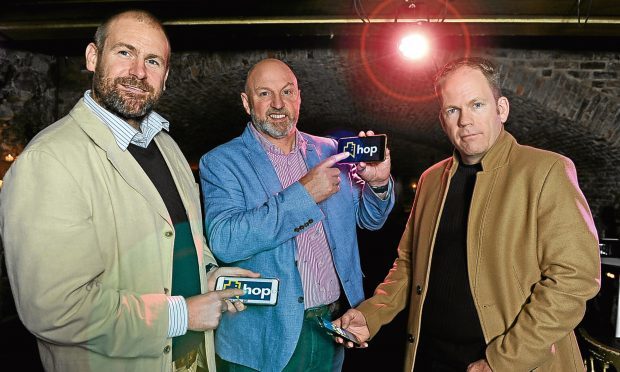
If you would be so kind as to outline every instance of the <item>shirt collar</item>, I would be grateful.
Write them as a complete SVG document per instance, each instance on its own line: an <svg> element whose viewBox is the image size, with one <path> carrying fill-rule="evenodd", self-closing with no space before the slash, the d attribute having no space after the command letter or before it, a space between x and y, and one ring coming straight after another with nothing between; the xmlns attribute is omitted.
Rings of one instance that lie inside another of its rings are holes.
<svg viewBox="0 0 620 372"><path fill-rule="evenodd" d="M84 94L84 103L90 108L94 114L108 126L112 133L118 146L121 150L125 151L130 143L146 148L154 137L157 134L163 129L169 132L169 121L154 111L152 111L140 122L141 132L137 130L124 120L104 108L95 101L91 95L91 90L87 90Z"/></svg>
<svg viewBox="0 0 620 372"><path fill-rule="evenodd" d="M272 143L260 132L256 129L252 122L249 122L248 125L251 129L251 131L254 136L259 142L265 151L269 153L277 155L286 156L276 145ZM299 131L295 127L295 142L291 151L289 155L301 150L304 154L307 146L307 141L303 137Z"/></svg>

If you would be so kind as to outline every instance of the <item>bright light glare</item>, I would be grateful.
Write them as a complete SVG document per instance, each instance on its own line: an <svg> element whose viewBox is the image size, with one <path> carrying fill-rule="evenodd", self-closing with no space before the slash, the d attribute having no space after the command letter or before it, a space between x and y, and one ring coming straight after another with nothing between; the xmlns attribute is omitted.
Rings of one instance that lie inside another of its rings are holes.
<svg viewBox="0 0 620 372"><path fill-rule="evenodd" d="M412 34L402 38L399 45L399 49L403 56L410 59L419 59L425 56L429 49L429 43L426 37L420 34Z"/></svg>

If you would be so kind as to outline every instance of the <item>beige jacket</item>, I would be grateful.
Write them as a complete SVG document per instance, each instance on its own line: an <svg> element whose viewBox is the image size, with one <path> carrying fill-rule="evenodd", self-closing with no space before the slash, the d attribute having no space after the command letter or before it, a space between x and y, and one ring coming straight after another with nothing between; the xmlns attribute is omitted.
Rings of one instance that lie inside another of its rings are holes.
<svg viewBox="0 0 620 372"><path fill-rule="evenodd" d="M541 371L583 371L584 367L573 330L582 319L587 301L597 293L600 285L600 260L596 230L587 203L578 186L574 164L567 158L554 153L520 145L504 130L497 141L482 160L483 171L478 173L469 216L467 247L469 283L487 345L486 357L494 372ZM438 224L450 179L458 166L457 157L452 157L433 166L421 176L410 218L398 248L398 256L391 271L372 297L357 307L365 315L372 336L409 303L410 309L408 326L409 340L406 350L405 371L411 371L414 363L431 256Z"/></svg>
<svg viewBox="0 0 620 372"><path fill-rule="evenodd" d="M119 149L110 130L80 100L68 115L44 130L34 138L7 173L0 197L0 230L5 245L7 269L19 315L25 325L37 338L43 366L49 371L169 371L171 367L171 340L168 336L168 307L166 298L171 287L174 228L163 201L148 177L130 153ZM199 260L202 290L206 292L205 264L215 261L204 241L198 188L187 162L177 144L164 131L154 138L167 162L188 215ZM205 341L210 371L215 371L213 332L205 332Z"/></svg>

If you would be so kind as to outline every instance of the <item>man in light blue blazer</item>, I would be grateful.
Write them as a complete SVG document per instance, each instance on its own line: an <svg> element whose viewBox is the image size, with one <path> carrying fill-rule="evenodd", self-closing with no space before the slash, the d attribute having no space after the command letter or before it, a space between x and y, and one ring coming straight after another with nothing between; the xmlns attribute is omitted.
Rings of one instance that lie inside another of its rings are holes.
<svg viewBox="0 0 620 372"><path fill-rule="evenodd" d="M342 369L344 350L318 326L317 317L334 318L340 306L349 307L358 305L364 298L356 231L356 226L371 230L380 229L394 205L394 198L389 150L384 161L379 163L359 163L355 166L337 163L347 157L347 153L337 154L336 140L304 134L296 129L301 99L295 75L284 62L274 59L266 59L253 66L248 73L245 90L241 97L246 111L252 118L242 135L204 155L200 163L200 175L204 200L206 232L212 251L218 260L232 266L241 266L279 280L280 285L278 301L275 306L249 306L245 312L223 317L216 339L219 371L329 371ZM360 136L373 135L369 132L360 132Z"/></svg>

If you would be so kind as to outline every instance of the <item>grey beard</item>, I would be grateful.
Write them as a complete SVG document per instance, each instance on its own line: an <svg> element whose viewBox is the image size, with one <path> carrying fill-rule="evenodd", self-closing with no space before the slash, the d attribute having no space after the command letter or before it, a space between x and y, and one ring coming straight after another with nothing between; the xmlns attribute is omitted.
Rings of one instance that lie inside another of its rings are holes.
<svg viewBox="0 0 620 372"><path fill-rule="evenodd" d="M279 139L284 138L293 130L295 126L294 119L290 118L286 124L285 128L278 128L270 123L268 119L262 120L256 115L254 110L251 108L251 114L252 120L256 127L262 132L267 134L271 137L275 139Z"/></svg>
<svg viewBox="0 0 620 372"><path fill-rule="evenodd" d="M142 105L132 104L133 98L121 96L117 90L112 90L111 92L107 92L102 96L98 94L101 99L104 106L110 111L123 118L130 119L140 119L144 117L153 110L155 101L151 98L146 99Z"/></svg>
<svg viewBox="0 0 620 372"><path fill-rule="evenodd" d="M153 93L153 88L149 85L131 77L118 78L114 79L104 79L100 71L96 71L93 80L93 92L103 107L122 118L127 119L140 119L144 117L153 110L153 108L159 97L159 96ZM114 87L117 82L125 82L148 90L150 94L143 100L139 101L130 95L123 95Z"/></svg>

